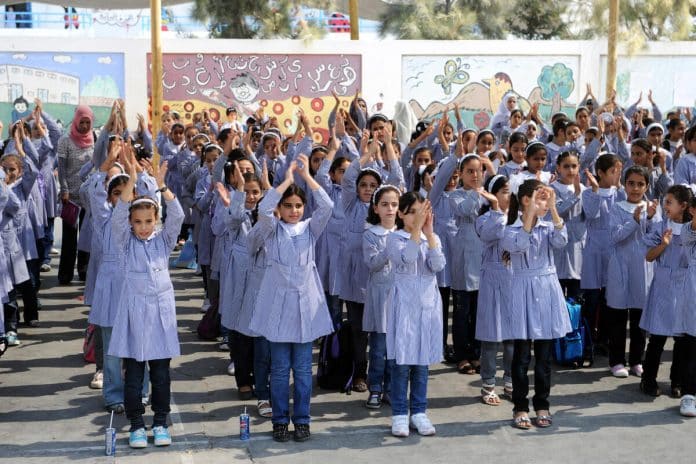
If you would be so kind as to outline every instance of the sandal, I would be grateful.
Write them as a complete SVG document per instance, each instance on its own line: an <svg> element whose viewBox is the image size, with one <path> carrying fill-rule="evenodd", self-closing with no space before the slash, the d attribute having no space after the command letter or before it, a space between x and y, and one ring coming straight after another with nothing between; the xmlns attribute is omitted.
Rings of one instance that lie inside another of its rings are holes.
<svg viewBox="0 0 696 464"><path fill-rule="evenodd" d="M464 360L459 362L457 369L460 374L472 375L476 373L476 371L473 365L468 361Z"/></svg>
<svg viewBox="0 0 696 464"><path fill-rule="evenodd" d="M352 389L353 391L358 392L364 392L368 391L368 387L364 379L357 379L353 384Z"/></svg>
<svg viewBox="0 0 696 464"><path fill-rule="evenodd" d="M539 414L537 411L537 415L535 419L535 425L540 428L547 428L551 426L552 424L552 418L550 414L546 410L546 414Z"/></svg>
<svg viewBox="0 0 696 464"><path fill-rule="evenodd" d="M516 428L524 430L529 430L532 426L531 420L527 414L528 413L524 413L519 416L513 418L513 426Z"/></svg>
<svg viewBox="0 0 696 464"><path fill-rule="evenodd" d="M499 396L495 393L495 386L482 386L480 391L482 396L481 397L483 403L492 406L500 406L500 400Z"/></svg>
<svg viewBox="0 0 696 464"><path fill-rule="evenodd" d="M270 402L267 400L258 400L257 403L257 408L259 416L266 418L271 418L272 416L272 408Z"/></svg>

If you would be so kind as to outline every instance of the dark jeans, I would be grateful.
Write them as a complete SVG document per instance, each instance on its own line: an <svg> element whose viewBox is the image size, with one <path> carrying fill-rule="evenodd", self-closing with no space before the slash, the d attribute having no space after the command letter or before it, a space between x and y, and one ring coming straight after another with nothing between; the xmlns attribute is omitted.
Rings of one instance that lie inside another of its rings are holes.
<svg viewBox="0 0 696 464"><path fill-rule="evenodd" d="M229 342L231 358L235 365L235 378L238 389L246 386L250 387L254 385L253 375L254 365L254 339L232 329L229 333Z"/></svg>
<svg viewBox="0 0 696 464"><path fill-rule="evenodd" d="M581 296L582 292L580 288L580 280L574 279L559 279L560 284L563 292L566 298L571 298L577 302Z"/></svg>
<svg viewBox="0 0 696 464"><path fill-rule="evenodd" d="M668 337L657 335L650 335L645 355L645 360L643 364L644 371L642 377L642 381L655 386L660 362L665 343ZM683 385L687 361L686 356L685 341L685 337L674 337L673 357L670 372L671 386L679 386Z"/></svg>
<svg viewBox="0 0 696 464"><path fill-rule="evenodd" d="M642 310L634 308L630 309L622 309L608 308L606 314L609 327L609 366L612 367L621 364L626 365L625 351L626 345L626 325L630 320L630 329L629 331L630 339L628 365L633 366L638 364L642 364L646 341L645 333L639 326Z"/></svg>
<svg viewBox="0 0 696 464"><path fill-rule="evenodd" d="M64 220L62 223L62 242L60 259L59 263L58 278L60 284L65 285L70 283L74 276L75 263L77 259L77 265L78 273L81 279L85 277L89 258L89 253L77 250L78 229L67 224ZM79 225L81 229L84 220L85 210L81 209L79 217Z"/></svg>
<svg viewBox="0 0 696 464"><path fill-rule="evenodd" d="M331 295L325 291L325 295L328 307L333 324L334 330L338 330L339 327L343 319L343 302L338 295Z"/></svg>
<svg viewBox="0 0 696 464"><path fill-rule="evenodd" d="M255 392L258 400L270 400L270 375L271 365L270 342L263 337L254 337L254 357L253 366L254 372Z"/></svg>
<svg viewBox="0 0 696 464"><path fill-rule="evenodd" d="M39 316L38 311L38 303L36 290L32 284L30 279L15 286L8 294L8 303L3 305L5 324L5 332L12 331L17 333L17 325L19 321L19 305L17 299L20 293L23 302L24 323L28 323L32 320L38 320Z"/></svg>
<svg viewBox="0 0 696 464"><path fill-rule="evenodd" d="M590 327L593 343L608 344L609 333L605 292L604 288L600 289L591 289L583 290L584 303L582 307L582 315L587 320Z"/></svg>
<svg viewBox="0 0 696 464"><path fill-rule="evenodd" d="M475 337L478 291L468 291L452 290L453 300L452 335L455 354L457 361L467 360L470 361L478 361L480 357L480 342Z"/></svg>
<svg viewBox="0 0 696 464"><path fill-rule="evenodd" d="M529 385L528 370L531 359L532 343L534 346L535 365L534 372L534 389L533 406L535 411L544 410L548 411L550 406L548 400L551 384L551 363L553 344L553 340L514 340L514 348L511 371L513 386L512 398L514 405L513 412L529 411L529 401L527 397L529 392Z"/></svg>
<svg viewBox="0 0 696 464"><path fill-rule="evenodd" d="M39 290L41 286L40 269L41 265L41 259L37 258L38 259L27 260L26 263L28 271L30 275L31 284L34 288L37 295ZM37 246L41 242L37 241Z"/></svg>
<svg viewBox="0 0 696 464"><path fill-rule="evenodd" d="M684 375L684 383L682 386L682 390L683 394L696 395L696 337L689 335L685 335L684 340L682 345L684 350L684 358L686 361Z"/></svg>
<svg viewBox="0 0 696 464"><path fill-rule="evenodd" d="M104 346L102 332L98 326L96 326L93 335L95 342L95 358L96 370L104 370ZM108 352L108 346L107 348L107 354Z"/></svg>
<svg viewBox="0 0 696 464"><path fill-rule="evenodd" d="M449 331L449 307L451 291L450 287L439 287L442 302L443 320L443 347L447 346Z"/></svg>
<svg viewBox="0 0 696 464"><path fill-rule="evenodd" d="M364 304L348 301L346 301L348 315L348 319L351 324L351 329L353 337L353 354L355 366L355 370L354 379L361 379L366 380L367 376L367 356L368 334L362 330L362 321L364 309Z"/></svg>
<svg viewBox="0 0 696 464"><path fill-rule="evenodd" d="M130 431L145 427L143 416L145 408L142 402L142 390L145 366L145 362L139 362L131 358L127 358L123 360L125 368L124 397L124 404L126 415L131 424ZM167 427L167 416L170 411L170 374L169 369L170 359L148 360L152 393L150 399L152 409L154 413L153 427L160 426Z"/></svg>
<svg viewBox="0 0 696 464"><path fill-rule="evenodd" d="M55 218L48 218L47 224L44 228L44 237L40 239L41 245L41 252L39 255L42 264L50 264L51 260L50 255L50 251L53 246L54 238L54 224Z"/></svg>

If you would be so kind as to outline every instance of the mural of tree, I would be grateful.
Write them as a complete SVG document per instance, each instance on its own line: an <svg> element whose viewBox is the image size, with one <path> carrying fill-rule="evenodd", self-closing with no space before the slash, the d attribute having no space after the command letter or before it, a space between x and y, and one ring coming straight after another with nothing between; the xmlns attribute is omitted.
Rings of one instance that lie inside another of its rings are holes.
<svg viewBox="0 0 696 464"><path fill-rule="evenodd" d="M562 101L569 97L574 88L573 71L562 63L557 63L552 66L544 66L537 80L537 82L541 90L541 95L543 99L552 101L551 114L561 111Z"/></svg>

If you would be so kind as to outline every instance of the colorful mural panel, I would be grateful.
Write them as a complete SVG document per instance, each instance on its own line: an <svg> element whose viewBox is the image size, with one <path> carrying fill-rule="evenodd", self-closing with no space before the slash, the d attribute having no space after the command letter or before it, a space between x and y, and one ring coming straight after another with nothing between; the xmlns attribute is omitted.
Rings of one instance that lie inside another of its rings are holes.
<svg viewBox="0 0 696 464"><path fill-rule="evenodd" d="M234 106L247 116L263 106L266 115L277 118L281 127L288 135L295 131L297 120L297 109L301 107L317 127L316 141L327 141L326 121L335 101L332 92L337 94L346 108L357 90L361 88L361 59L359 55L212 54L164 54L163 62L164 110L174 109L181 114L185 121L192 121L194 113L208 110L214 120L224 119L226 107ZM150 58L148 54L148 77L149 81Z"/></svg>

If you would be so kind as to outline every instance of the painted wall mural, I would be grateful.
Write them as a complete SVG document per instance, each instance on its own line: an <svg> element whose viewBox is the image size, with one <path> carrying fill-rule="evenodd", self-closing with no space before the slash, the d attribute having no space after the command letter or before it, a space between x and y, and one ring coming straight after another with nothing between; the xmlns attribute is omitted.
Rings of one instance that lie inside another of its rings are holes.
<svg viewBox="0 0 696 464"><path fill-rule="evenodd" d="M235 106L248 116L262 106L268 116L277 117L281 127L288 135L295 131L297 108L302 108L318 129L315 137L318 142L328 140L328 133L325 128L328 116L334 104L333 91L342 99L342 103L347 109L349 100L361 86L361 55L353 55L210 54L164 54L163 63L164 110L175 110L181 114L185 121L191 121L194 113L208 109L213 120L225 119L225 108ZM150 58L148 54L148 78L149 82Z"/></svg>
<svg viewBox="0 0 696 464"><path fill-rule="evenodd" d="M48 112L66 125L72 118L75 107L79 104L87 104L93 109L97 125L103 124L107 119L114 100L125 96L124 75L124 55L119 53L7 52L2 52L0 56L0 121L15 121L27 114L32 109L34 98L40 98Z"/></svg>
<svg viewBox="0 0 696 464"><path fill-rule="evenodd" d="M411 56L403 55L402 60L402 99L410 104L417 118L428 120L441 117L445 108L455 103L459 105L463 121L467 127L486 128L507 91L513 91L517 96L519 105L526 113L534 102L539 104L540 115L546 120L555 112L562 111L572 115L580 98L577 80L579 68L579 57L556 56Z"/></svg>

